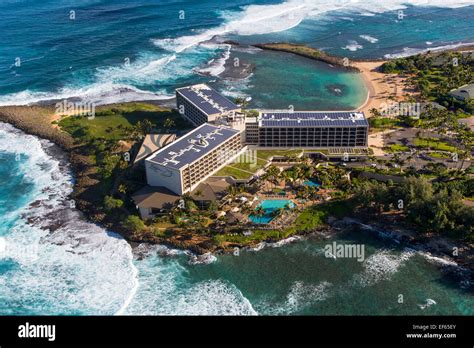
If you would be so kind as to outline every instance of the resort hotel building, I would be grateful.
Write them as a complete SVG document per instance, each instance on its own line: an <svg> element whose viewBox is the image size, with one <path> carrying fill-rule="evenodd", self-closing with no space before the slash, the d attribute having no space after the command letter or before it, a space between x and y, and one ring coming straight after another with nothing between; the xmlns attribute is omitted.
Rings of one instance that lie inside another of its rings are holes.
<svg viewBox="0 0 474 348"><path fill-rule="evenodd" d="M310 148L314 149L323 148L342 148L346 147L355 148L366 148L368 145L368 131L369 125L363 113L359 112L295 112L267 111L260 112L258 117L250 118L246 119L245 128L245 138L246 144L266 148Z"/></svg>
<svg viewBox="0 0 474 348"><path fill-rule="evenodd" d="M189 193L193 199L205 202L213 201L221 197L229 183L227 179L210 177L243 153L248 147L259 149L327 149L337 155L359 149L366 149L368 145L368 122L362 112L315 112L262 111L255 117L245 117L239 107L206 85L201 84L182 88L176 89L177 107L181 115L192 122L197 127L184 135L177 138L174 134L151 134L146 138L136 159L136 163L145 163L147 181L148 185L134 194L133 198L142 217L146 219L170 209L183 194Z"/></svg>
<svg viewBox="0 0 474 348"><path fill-rule="evenodd" d="M176 98L177 106L179 113L197 127L205 123L219 123L226 124L233 123L235 119L243 118L241 112L241 108L215 90L204 84L190 86L176 89Z"/></svg>
<svg viewBox="0 0 474 348"><path fill-rule="evenodd" d="M241 136L242 132L228 127L213 125L205 123L179 138L175 141L159 150L145 160L146 173L148 185L164 187L178 195L193 191L198 185L238 156L244 150Z"/></svg>

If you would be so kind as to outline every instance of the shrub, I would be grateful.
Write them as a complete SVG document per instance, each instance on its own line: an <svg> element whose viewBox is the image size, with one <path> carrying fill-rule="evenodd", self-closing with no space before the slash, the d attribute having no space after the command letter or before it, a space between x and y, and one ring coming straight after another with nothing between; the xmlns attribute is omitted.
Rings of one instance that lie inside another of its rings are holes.
<svg viewBox="0 0 474 348"><path fill-rule="evenodd" d="M123 227L135 233L142 231L145 227L145 224L138 216L132 215L126 218L122 223Z"/></svg>
<svg viewBox="0 0 474 348"><path fill-rule="evenodd" d="M122 207L124 203L122 200L118 199L114 199L113 197L109 196L105 196L104 201L104 206L107 211L112 211L110 210L116 209Z"/></svg>

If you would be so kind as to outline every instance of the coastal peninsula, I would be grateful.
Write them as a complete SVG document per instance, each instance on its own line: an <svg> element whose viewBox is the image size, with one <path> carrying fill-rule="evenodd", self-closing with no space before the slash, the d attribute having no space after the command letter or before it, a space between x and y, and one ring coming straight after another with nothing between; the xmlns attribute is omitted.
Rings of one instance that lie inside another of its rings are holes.
<svg viewBox="0 0 474 348"><path fill-rule="evenodd" d="M351 154L365 165L345 168L330 161L336 155L323 149L281 150L257 150L257 166L252 168L247 164L225 166L216 176L242 180L259 172L259 180L249 186L232 184L226 191L226 199L232 199L227 211L240 207L234 213L223 216L215 205L200 208L197 197L185 196L185 209L173 211L170 216L162 216L151 224L142 222L134 213L136 207L130 196L144 183L145 172L125 159L124 154L128 154L133 158L138 151L144 137L151 132L166 133L182 133L192 127L177 111L154 103L143 102L106 105L97 108L95 118L91 120L77 115L57 115L53 106L0 107L0 119L30 133L50 140L68 152L77 181L73 196L78 208L91 220L120 233L132 242L162 243L184 249L189 249L199 254L221 250L230 251L237 247L256 247L260 242L276 241L299 234L326 233L329 229L328 223L357 213L359 217L366 216L365 223L373 213L396 224L407 217L394 211L388 215L376 210L362 214L361 207L371 205L362 201L359 181L368 174L398 180L408 177L405 163L396 167L390 167L391 158L374 159L370 151ZM388 143L377 132L380 123L397 122L397 127L412 128L391 117L384 118L375 112L385 103L406 101L417 96L417 88L406 73L384 71L387 61L361 62L351 62L351 71L362 73L369 90L368 101L359 108L373 118L374 132L369 138L369 150L385 155L397 147ZM243 215L250 215L255 207L237 204L238 200L262 194L291 196L293 200L305 200L305 204L297 204L296 209L281 209L275 212L271 225L254 228L249 225L241 225ZM255 47L292 53L338 66L344 65L343 60L301 45L281 44L264 44ZM425 137L415 138L412 143L415 150L425 149L421 142ZM421 239L415 233L406 233L411 243L419 243ZM416 227L408 223L404 229L408 231ZM462 172L468 162L464 153ZM366 198L376 205L378 197ZM445 142L433 140L431 147ZM393 210L393 202L387 202L389 210ZM308 180L318 184L313 186L305 184ZM448 171L455 173L448 163ZM280 168L278 163L283 163L286 168ZM411 169L412 175L421 175ZM232 216L233 222L226 221ZM381 191L389 189L377 187Z"/></svg>

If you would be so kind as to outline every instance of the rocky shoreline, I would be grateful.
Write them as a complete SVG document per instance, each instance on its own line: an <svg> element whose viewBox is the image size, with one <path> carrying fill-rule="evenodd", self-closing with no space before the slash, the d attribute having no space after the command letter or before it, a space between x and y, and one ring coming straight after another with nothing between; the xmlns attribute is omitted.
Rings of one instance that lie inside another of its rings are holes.
<svg viewBox="0 0 474 348"><path fill-rule="evenodd" d="M265 43L263 44L254 44L253 46L264 50L268 50L282 52L291 53L299 56L318 61L350 71L360 73L360 69L355 66L351 65L350 60L346 58L334 56L328 54L323 51L304 45L288 43Z"/></svg>
<svg viewBox="0 0 474 348"><path fill-rule="evenodd" d="M425 239L427 237L417 237L413 231L394 221L387 221L376 223L366 217L347 217L340 219L330 218L328 224L312 231L302 231L285 239L256 242L244 245L235 243L220 247L202 239L194 240L193 234L177 234L173 239L165 240L158 238L149 238L145 236L141 239L134 238L130 232L124 230L121 226L95 221L93 213L89 210L83 210L82 206L77 204L78 218L90 222L97 223L99 226L118 233L127 240L134 250L140 250L141 246L148 244L154 245L159 244L171 249L178 249L187 252L190 258L190 262L195 264L212 262L216 255L229 254L244 250L259 251L266 247L281 246L314 236L325 239L333 238L349 228L360 228L376 234L380 238L389 239L408 248L421 253L428 259L441 265L443 270L452 276L465 282L466 287L471 287L474 282L474 253L468 245L461 246L457 245L459 251L458 256L453 256L452 252L453 244L442 238ZM32 123L24 121L23 117L14 118L6 113L4 108L0 108L0 121L6 122L25 132L53 142L53 146L44 147L45 152L59 161L61 170L71 169L74 179L82 175L77 171L81 168L75 160L74 148L66 134L58 134L59 130L50 131L41 126L32 129ZM49 230L51 234L67 224L67 212L69 208L65 208L51 213L43 219L46 223L42 223L34 217L26 217L30 224L40 224L41 228ZM30 204L31 207L47 204L47 202L35 201ZM78 181L74 180L72 199L78 188ZM36 112L36 108L26 107L27 113ZM38 118L44 120L44 114ZM13 110L18 111L17 106Z"/></svg>
<svg viewBox="0 0 474 348"><path fill-rule="evenodd" d="M374 234L380 238L390 240L409 249L422 253L429 259L431 259L447 267L456 272L463 273L471 282L474 286L474 251L470 245L461 243L456 244L444 237L434 237L420 236L412 229L408 226L404 226L403 221L378 217L380 221L376 222L365 217L347 217L331 225L336 228L343 228L350 226L364 230Z"/></svg>

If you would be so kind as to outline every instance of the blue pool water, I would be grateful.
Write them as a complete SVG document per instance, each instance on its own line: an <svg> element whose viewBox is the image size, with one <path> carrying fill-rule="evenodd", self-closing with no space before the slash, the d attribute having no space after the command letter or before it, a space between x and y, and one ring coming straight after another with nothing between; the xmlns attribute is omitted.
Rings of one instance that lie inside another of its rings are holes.
<svg viewBox="0 0 474 348"><path fill-rule="evenodd" d="M312 187L316 187L316 188L321 186L320 184L313 180L308 180L304 182L304 185L307 186Z"/></svg>
<svg viewBox="0 0 474 348"><path fill-rule="evenodd" d="M267 224L274 219L273 213L277 210L281 208L285 208L289 205L292 208L294 208L294 203L290 200L265 200L258 206L264 208L265 212L264 216L257 216L252 214L248 217L253 223L258 224Z"/></svg>

